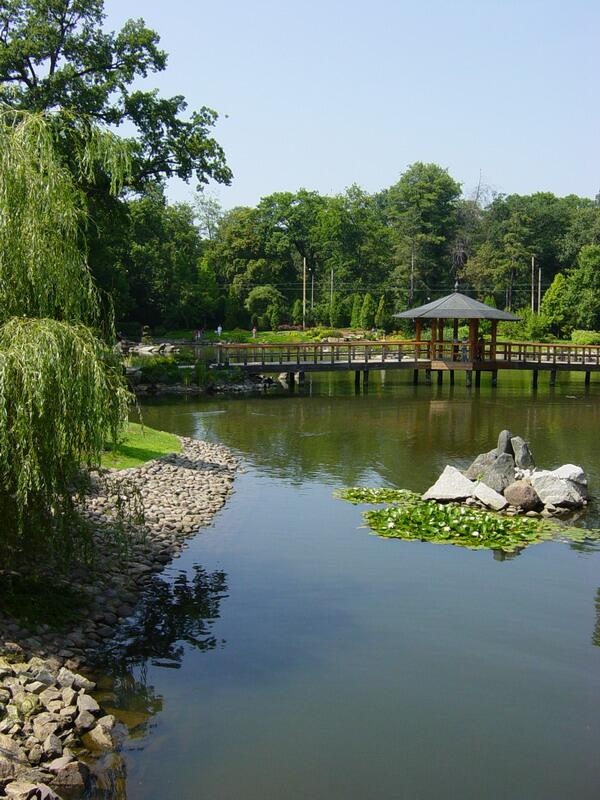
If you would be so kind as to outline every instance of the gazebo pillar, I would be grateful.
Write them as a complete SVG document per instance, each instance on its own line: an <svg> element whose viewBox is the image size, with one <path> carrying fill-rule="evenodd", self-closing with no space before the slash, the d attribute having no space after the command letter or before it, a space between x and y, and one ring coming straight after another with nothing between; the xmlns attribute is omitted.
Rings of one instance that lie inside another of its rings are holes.
<svg viewBox="0 0 600 800"><path fill-rule="evenodd" d="M476 355L477 343L479 324L479 319L469 319L469 342L470 360L474 362Z"/></svg>
<svg viewBox="0 0 600 800"><path fill-rule="evenodd" d="M439 340L438 357L443 360L444 354L443 350L444 334L444 324L445 320L441 319L438 322L438 342Z"/></svg>
<svg viewBox="0 0 600 800"><path fill-rule="evenodd" d="M491 331L490 354L490 360L495 360L496 356L497 330L498 321L494 319L491 322Z"/></svg>
<svg viewBox="0 0 600 800"><path fill-rule="evenodd" d="M457 362L459 355L458 333L459 327L459 320L454 318L453 323L453 351L452 360Z"/></svg>
<svg viewBox="0 0 600 800"><path fill-rule="evenodd" d="M436 355L437 326L437 320L433 319L431 322L431 334L430 347L429 358L434 359Z"/></svg>

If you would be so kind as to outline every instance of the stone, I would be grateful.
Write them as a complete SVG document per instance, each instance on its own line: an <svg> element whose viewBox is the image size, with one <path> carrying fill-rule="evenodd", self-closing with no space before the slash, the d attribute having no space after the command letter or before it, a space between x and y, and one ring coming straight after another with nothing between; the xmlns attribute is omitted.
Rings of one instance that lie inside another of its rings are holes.
<svg viewBox="0 0 600 800"><path fill-rule="evenodd" d="M473 491L473 497L477 499L486 506L496 511L500 511L507 507L508 503L504 496L500 494L485 484L486 483L477 482Z"/></svg>
<svg viewBox="0 0 600 800"><path fill-rule="evenodd" d="M5 789L6 797L12 800L61 800L47 785L40 783L32 783L28 781L20 781L11 782Z"/></svg>
<svg viewBox="0 0 600 800"><path fill-rule="evenodd" d="M511 441L514 438L512 433L506 429L500 432L496 451L498 456L501 456L503 454L508 454L514 457L514 453Z"/></svg>
<svg viewBox="0 0 600 800"><path fill-rule="evenodd" d="M55 734L51 734L43 741L43 748L45 756L50 759L58 757L62 755L62 744L59 738Z"/></svg>
<svg viewBox="0 0 600 800"><path fill-rule="evenodd" d="M36 716L33 720L33 731L35 736L38 740L43 742L50 735L56 733L60 726L59 720L53 715L49 713L43 713Z"/></svg>
<svg viewBox="0 0 600 800"><path fill-rule="evenodd" d="M497 453L495 449L485 453L478 455L469 467L463 474L470 480L474 481L478 480L485 470L495 462L497 458Z"/></svg>
<svg viewBox="0 0 600 800"><path fill-rule="evenodd" d="M77 701L77 707L80 712L86 711L92 713L92 714L100 712L100 707L95 699L90 696L91 695L83 694L78 696Z"/></svg>
<svg viewBox="0 0 600 800"><path fill-rule="evenodd" d="M550 472L541 472L532 474L531 483L544 505L548 505L561 506L575 508L583 505L584 499L576 484L561 478Z"/></svg>
<svg viewBox="0 0 600 800"><path fill-rule="evenodd" d="M76 717L75 722L75 726L77 730L81 731L85 731L90 729L94 726L96 722L95 717L91 713L87 711L83 711Z"/></svg>
<svg viewBox="0 0 600 800"><path fill-rule="evenodd" d="M515 479L515 468L513 456L507 453L502 453L491 466L486 469L479 480L484 483L489 487L499 493L503 493L504 489L512 483Z"/></svg>
<svg viewBox="0 0 600 800"><path fill-rule="evenodd" d="M587 486L587 476L583 469L579 466L571 464L566 464L552 471L552 474L560 478L583 486Z"/></svg>
<svg viewBox="0 0 600 800"><path fill-rule="evenodd" d="M506 487L504 491L504 496L511 505L521 508L525 512L531 511L537 509L541 504L540 498L529 481L522 480L518 480Z"/></svg>
<svg viewBox="0 0 600 800"><path fill-rule="evenodd" d="M65 800L68 798L77 798L81 797L85 790L89 780L89 769L82 761L71 761L59 770L49 782L54 790Z"/></svg>
<svg viewBox="0 0 600 800"><path fill-rule="evenodd" d="M527 442L519 436L511 438L511 444L514 454L516 468L529 470L535 468L535 463Z"/></svg>
<svg viewBox="0 0 600 800"><path fill-rule="evenodd" d="M113 749L113 739L110 731L98 724L82 736L82 742L87 749L94 752Z"/></svg>
<svg viewBox="0 0 600 800"><path fill-rule="evenodd" d="M29 764L26 753L10 736L4 734L0 734L0 780L7 778L14 778L23 767Z"/></svg>
<svg viewBox="0 0 600 800"><path fill-rule="evenodd" d="M74 760L74 756L67 754L55 759L46 765L47 769L54 772L58 772L61 770Z"/></svg>
<svg viewBox="0 0 600 800"><path fill-rule="evenodd" d="M442 501L463 500L472 495L474 487L473 482L466 478L459 470L454 467L447 465L435 484L428 489L423 496L424 501L430 499Z"/></svg>
<svg viewBox="0 0 600 800"><path fill-rule="evenodd" d="M57 681L61 687L68 688L72 688L76 690L83 689L87 691L91 691L95 688L95 684L83 676L75 673L64 667L58 672Z"/></svg>

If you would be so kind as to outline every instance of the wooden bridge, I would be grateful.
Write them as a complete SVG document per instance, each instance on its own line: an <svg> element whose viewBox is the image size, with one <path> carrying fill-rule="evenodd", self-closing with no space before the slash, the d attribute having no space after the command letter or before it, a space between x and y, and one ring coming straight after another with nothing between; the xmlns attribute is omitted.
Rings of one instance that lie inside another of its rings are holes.
<svg viewBox="0 0 600 800"><path fill-rule="evenodd" d="M452 386L457 372L465 373L466 384L470 386L474 372L476 386L480 384L481 372L491 372L492 385L496 385L499 370L531 370L533 378L533 385L537 387L539 371L549 371L551 385L555 382L558 371L585 371L585 384L589 384L592 372L600 372L600 346L591 346L495 341L480 344L473 342L421 341L389 340L385 341L369 341L269 344L256 343L244 344L218 344L217 367L235 367L246 373L286 373L291 383L298 374L302 378L306 372L353 371L358 385L361 373L366 384L371 370L413 370L413 382L418 383L421 371L427 384L431 381L432 373L436 372L438 383L442 384L444 373L448 373Z"/></svg>

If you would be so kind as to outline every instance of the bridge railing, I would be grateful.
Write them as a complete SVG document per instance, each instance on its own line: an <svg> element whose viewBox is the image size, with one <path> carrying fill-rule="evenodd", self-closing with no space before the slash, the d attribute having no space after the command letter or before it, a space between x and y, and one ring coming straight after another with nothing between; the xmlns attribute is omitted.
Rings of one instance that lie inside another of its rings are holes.
<svg viewBox="0 0 600 800"><path fill-rule="evenodd" d="M472 345L465 341L454 342L406 341L387 340L377 342L371 341L270 344L262 343L236 344L220 343L217 347L217 364L224 366L257 367L280 367L283 373L287 367L297 368L301 365L329 365L339 368L377 368L377 364L404 363L408 364L434 360L449 362L499 362L535 365L581 366L600 367L600 346L568 345L549 343L486 341Z"/></svg>
<svg viewBox="0 0 600 800"><path fill-rule="evenodd" d="M378 342L371 341L306 343L264 344L260 343L238 344L219 344L218 349L218 361L219 365L269 367L280 366L282 372L288 367L304 364L309 365L321 364L342 367L346 365L373 365L392 362L416 362L429 359L429 342L403 341L389 341Z"/></svg>

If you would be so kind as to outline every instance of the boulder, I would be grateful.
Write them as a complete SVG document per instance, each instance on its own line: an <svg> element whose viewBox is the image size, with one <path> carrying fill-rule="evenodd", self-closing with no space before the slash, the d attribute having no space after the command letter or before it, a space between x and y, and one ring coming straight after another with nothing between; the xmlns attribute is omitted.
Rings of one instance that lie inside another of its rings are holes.
<svg viewBox="0 0 600 800"><path fill-rule="evenodd" d="M473 482L466 478L459 470L454 467L447 465L435 484L428 489L423 496L423 500L437 500L442 501L463 500L471 496L474 488Z"/></svg>
<svg viewBox="0 0 600 800"><path fill-rule="evenodd" d="M83 711L76 717L75 722L75 726L78 731L84 731L88 730L94 726L96 721L94 717L91 713L87 711Z"/></svg>
<svg viewBox="0 0 600 800"><path fill-rule="evenodd" d="M512 445L513 434L508 430L505 429L500 432L496 451L498 456L504 454L508 454L514 457L514 453Z"/></svg>
<svg viewBox="0 0 600 800"><path fill-rule="evenodd" d="M500 494L485 484L486 483L477 482L473 491L473 497L477 499L488 507L496 511L503 510L508 504L507 500Z"/></svg>
<svg viewBox="0 0 600 800"><path fill-rule="evenodd" d="M541 504L540 498L529 481L523 480L517 480L509 485L504 491L504 496L510 505L520 508L527 512L537 509Z"/></svg>
<svg viewBox="0 0 600 800"><path fill-rule="evenodd" d="M80 713L86 711L92 713L100 713L100 708L96 700L89 695L85 694L80 694L77 699L77 707Z"/></svg>
<svg viewBox="0 0 600 800"><path fill-rule="evenodd" d="M61 800L47 785L39 783L32 783L28 781L15 781L6 786L5 791L6 797L12 800Z"/></svg>
<svg viewBox="0 0 600 800"><path fill-rule="evenodd" d="M72 761L56 772L55 776L49 781L53 789L65 800L69 798L79 798L83 795L89 780L90 769L81 761Z"/></svg>
<svg viewBox="0 0 600 800"><path fill-rule="evenodd" d="M519 436L511 438L511 443L514 454L516 467L520 469L532 469L535 467L535 463L527 442Z"/></svg>
<svg viewBox="0 0 600 800"><path fill-rule="evenodd" d="M49 713L42 713L33 718L33 731L36 738L42 742L50 735L56 733L64 721Z"/></svg>
<svg viewBox="0 0 600 800"><path fill-rule="evenodd" d="M43 749L46 758L53 759L61 756L63 751L61 740L54 734L50 734L43 742Z"/></svg>
<svg viewBox="0 0 600 800"><path fill-rule="evenodd" d="M579 466L571 464L566 464L554 470L553 469L552 474L560 478L583 486L587 486L587 476L583 469Z"/></svg>
<svg viewBox="0 0 600 800"><path fill-rule="evenodd" d="M485 453L478 455L469 467L464 473L465 477L473 481L478 480L485 470L491 466L497 460L497 453L495 449Z"/></svg>
<svg viewBox="0 0 600 800"><path fill-rule="evenodd" d="M550 505L575 508L583 505L584 501L581 490L583 487L570 481L561 478L550 472L541 472L532 474L531 483L544 505Z"/></svg>
<svg viewBox="0 0 600 800"><path fill-rule="evenodd" d="M515 468L513 456L507 453L502 453L491 466L487 468L481 476L480 481L484 483L489 487L499 493L503 493L504 489L512 483L515 479Z"/></svg>
<svg viewBox="0 0 600 800"><path fill-rule="evenodd" d="M0 734L0 780L7 778L13 778L17 776L18 772L29 765L25 751L8 735Z"/></svg>

